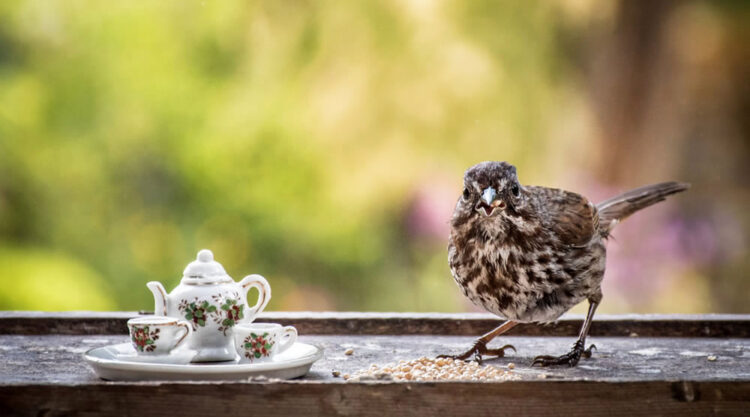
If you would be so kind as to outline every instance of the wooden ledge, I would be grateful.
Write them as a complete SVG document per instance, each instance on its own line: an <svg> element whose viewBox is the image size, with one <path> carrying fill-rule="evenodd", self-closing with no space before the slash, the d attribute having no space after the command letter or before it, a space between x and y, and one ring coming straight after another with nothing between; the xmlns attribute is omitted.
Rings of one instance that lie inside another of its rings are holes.
<svg viewBox="0 0 750 417"><path fill-rule="evenodd" d="M747 415L749 383L632 382L604 384L582 381L570 382L530 381L507 384L445 383L404 384L305 384L296 382L256 384L179 384L137 385L114 384L85 387L85 395L81 393L81 387L65 386L6 387L0 389L0 402L15 415L66 415L71 414L111 416L116 415L161 416L165 415L186 416L212 415L216 410L261 416L442 416L545 416L578 415L608 417L642 415L683 416Z"/></svg>
<svg viewBox="0 0 750 417"><path fill-rule="evenodd" d="M295 325L301 334L318 335L348 334L353 335L438 335L476 336L499 325L500 319L490 314L470 313L451 314L447 313L374 313L352 312L268 312L260 315L257 322L277 322L287 325ZM653 337L730 337L745 338L750 337L750 315L597 315L591 329L591 336L624 337L630 336ZM43 335L47 334L72 335L127 334L126 320L144 313L132 312L58 312L2 311L0 315L0 334L13 335ZM512 329L507 335L520 336L576 336L581 326L583 315L566 315L557 322L547 325L523 324Z"/></svg>
<svg viewBox="0 0 750 417"><path fill-rule="evenodd" d="M530 367L533 357L542 354L561 354L569 350L575 337L504 337L495 344L510 343L518 349L506 357L486 360L485 365L507 369L514 362L513 372L521 379L501 382L488 381L442 382L345 381L343 376L367 368L372 364L385 365L421 357L462 351L472 343L474 337L435 335L300 335L301 341L324 347L324 357L314 364L309 374L297 380L203 381L197 376L195 380L179 382L159 381L112 382L99 380L82 358L82 353L91 348L127 342L127 335L0 335L0 416L78 415L203 416L217 413L290 416L299 417L309 415L332 416L473 416L580 415L605 417L643 415L746 415L750 405L750 339L613 337L593 337L589 340L597 345L594 355L573 368L565 366L548 368ZM350 348L354 354L344 354Z"/></svg>
<svg viewBox="0 0 750 417"><path fill-rule="evenodd" d="M486 360L485 365L512 369L519 379L501 382L488 381L442 382L345 381L343 377L368 368L373 364L383 366L405 360L459 352L470 346L476 336L496 326L500 320L488 314L352 313L314 312L268 312L258 319L296 325L301 341L322 347L325 355L299 380L201 381L168 382L162 381L114 382L100 380L85 363L81 354L92 348L127 342L125 321L139 314L134 312L0 312L0 415L139 415L177 415L182 416L243 413L300 417L304 415L420 416L545 415L627 416L636 415L746 415L750 405L750 315L658 315L596 316L589 342L597 345L594 355L573 367L531 368L535 355L566 353L571 347L583 317L570 315L550 326L522 325L493 344L510 343L518 349L505 357Z"/></svg>

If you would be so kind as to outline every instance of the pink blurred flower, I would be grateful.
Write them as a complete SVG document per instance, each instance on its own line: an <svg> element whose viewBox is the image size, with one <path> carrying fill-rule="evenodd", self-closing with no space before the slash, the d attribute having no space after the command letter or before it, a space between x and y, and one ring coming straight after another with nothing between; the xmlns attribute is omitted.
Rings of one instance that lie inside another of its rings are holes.
<svg viewBox="0 0 750 417"><path fill-rule="evenodd" d="M434 181L420 185L415 191L406 212L405 221L407 231L410 237L447 242L449 233L449 223L457 200L458 192L447 182Z"/></svg>

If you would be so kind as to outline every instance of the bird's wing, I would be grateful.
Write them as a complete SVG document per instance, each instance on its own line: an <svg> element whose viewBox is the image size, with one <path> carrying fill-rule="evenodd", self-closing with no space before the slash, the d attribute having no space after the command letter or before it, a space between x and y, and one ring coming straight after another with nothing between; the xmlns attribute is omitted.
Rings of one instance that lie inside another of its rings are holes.
<svg viewBox="0 0 750 417"><path fill-rule="evenodd" d="M580 246L585 245L598 233L599 225L599 217L596 207L587 199L579 194L563 190L543 187L535 187L534 193L538 195L538 210L546 213L545 226L560 239L563 244L573 246Z"/></svg>

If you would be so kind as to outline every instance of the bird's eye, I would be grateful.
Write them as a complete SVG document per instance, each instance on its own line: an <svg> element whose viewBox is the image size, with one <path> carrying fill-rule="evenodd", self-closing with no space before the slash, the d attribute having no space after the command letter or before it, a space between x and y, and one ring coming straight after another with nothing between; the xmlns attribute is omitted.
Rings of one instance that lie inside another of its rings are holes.
<svg viewBox="0 0 750 417"><path fill-rule="evenodd" d="M470 190L468 188L464 188L463 193L463 199L465 200L469 199L470 195Z"/></svg>
<svg viewBox="0 0 750 417"><path fill-rule="evenodd" d="M512 194L516 197L518 197L520 193L519 185L517 184L513 184L511 190Z"/></svg>

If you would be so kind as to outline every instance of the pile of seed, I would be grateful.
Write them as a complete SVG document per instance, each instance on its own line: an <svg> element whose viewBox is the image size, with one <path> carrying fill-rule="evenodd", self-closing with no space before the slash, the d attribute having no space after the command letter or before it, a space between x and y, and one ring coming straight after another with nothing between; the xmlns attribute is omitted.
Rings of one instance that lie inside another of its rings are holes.
<svg viewBox="0 0 750 417"><path fill-rule="evenodd" d="M482 366L475 362L467 362L445 358L429 358L424 357L409 361L401 360L397 363L386 365L381 367L374 364L367 369L358 371L351 375L345 373L342 378L352 382L374 380L412 381L505 381L519 379L520 377L511 371L488 365ZM514 365L510 363L507 368L513 369Z"/></svg>

